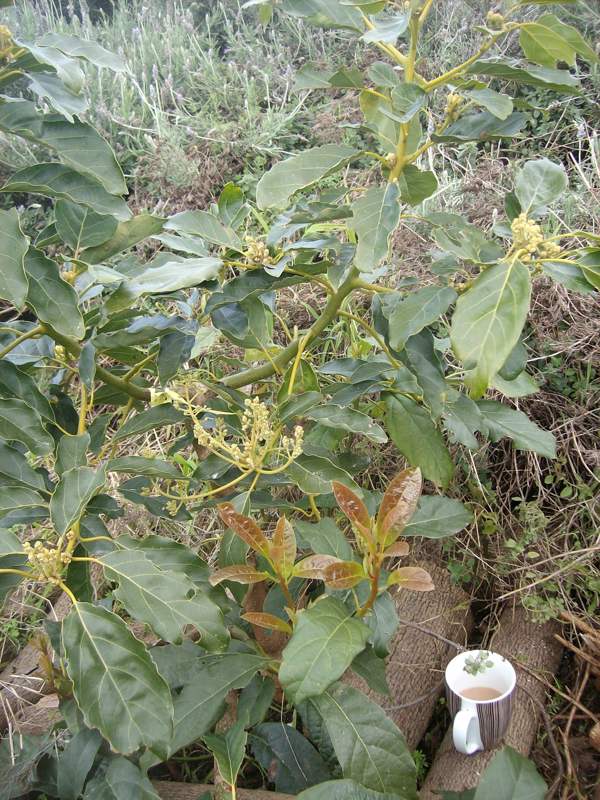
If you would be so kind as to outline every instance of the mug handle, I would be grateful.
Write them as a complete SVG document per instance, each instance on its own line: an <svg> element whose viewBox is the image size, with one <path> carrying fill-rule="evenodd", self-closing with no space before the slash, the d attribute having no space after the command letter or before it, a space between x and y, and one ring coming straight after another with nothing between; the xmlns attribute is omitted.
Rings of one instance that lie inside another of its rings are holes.
<svg viewBox="0 0 600 800"><path fill-rule="evenodd" d="M458 752L469 755L483 749L483 744L480 734L479 722L476 707L466 709L462 709L456 714L453 724L453 740L454 746Z"/></svg>

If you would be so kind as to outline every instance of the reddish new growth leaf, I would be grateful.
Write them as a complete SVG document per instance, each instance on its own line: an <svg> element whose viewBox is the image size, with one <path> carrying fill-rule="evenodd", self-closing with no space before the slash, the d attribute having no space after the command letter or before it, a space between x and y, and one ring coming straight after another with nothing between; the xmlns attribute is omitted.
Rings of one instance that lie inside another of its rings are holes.
<svg viewBox="0 0 600 800"><path fill-rule="evenodd" d="M395 557L403 557L408 555L410 549L409 544L405 541L399 541L394 543L387 548L383 554L384 558Z"/></svg>
<svg viewBox="0 0 600 800"><path fill-rule="evenodd" d="M270 614L262 612L248 612L241 615L241 618L249 622L250 624L270 630L291 634L292 633L292 629L290 625L280 618Z"/></svg>
<svg viewBox="0 0 600 800"><path fill-rule="evenodd" d="M213 586L217 585L223 581L228 580L243 584L253 584L263 581L269 577L267 573L259 571L249 565L232 565L217 570L210 576L209 581Z"/></svg>
<svg viewBox="0 0 600 800"><path fill-rule="evenodd" d="M422 476L419 468L402 470L391 482L385 492L377 517L378 539L386 544L390 543L399 536L409 520L415 512L422 488Z"/></svg>
<svg viewBox="0 0 600 800"><path fill-rule="evenodd" d="M324 575L326 568L335 563L341 563L341 560L333 556L324 554L314 554L303 559L295 565L293 573L295 577L310 579L324 580Z"/></svg>
<svg viewBox="0 0 600 800"><path fill-rule="evenodd" d="M326 584L330 589L341 590L351 588L355 586L367 577L364 571L362 564L355 562L349 562L342 561L332 564L325 569L324 574L324 580Z"/></svg>
<svg viewBox="0 0 600 800"><path fill-rule="evenodd" d="M403 588L421 592L432 591L435 587L430 574L424 569L417 567L402 567L390 573L387 583L388 586L398 585Z"/></svg>
<svg viewBox="0 0 600 800"><path fill-rule="evenodd" d="M233 530L236 535L238 536L254 550L264 555L268 555L269 551L269 542L257 524L250 518L236 512L231 503L223 503L218 506L218 511L221 518L225 525Z"/></svg>
<svg viewBox="0 0 600 800"><path fill-rule="evenodd" d="M273 536L270 552L271 557L274 563L283 567L284 571L291 569L295 561L297 550L296 539L293 527L289 521L284 517L279 517Z"/></svg>
<svg viewBox="0 0 600 800"><path fill-rule="evenodd" d="M335 497L339 507L351 522L366 539L370 539L371 520L367 509L363 502L354 492L344 485L334 480L332 484Z"/></svg>

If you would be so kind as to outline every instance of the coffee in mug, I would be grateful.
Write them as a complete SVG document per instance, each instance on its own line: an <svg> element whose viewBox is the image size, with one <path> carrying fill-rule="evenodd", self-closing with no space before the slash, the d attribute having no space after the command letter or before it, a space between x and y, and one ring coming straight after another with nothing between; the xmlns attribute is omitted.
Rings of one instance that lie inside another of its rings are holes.
<svg viewBox="0 0 600 800"><path fill-rule="evenodd" d="M499 654L484 650L465 651L451 660L446 668L445 675L447 704L453 720L453 740L455 748L461 753L472 754L480 750L492 749L500 742L507 730L511 715L516 682L516 673L511 663Z"/></svg>

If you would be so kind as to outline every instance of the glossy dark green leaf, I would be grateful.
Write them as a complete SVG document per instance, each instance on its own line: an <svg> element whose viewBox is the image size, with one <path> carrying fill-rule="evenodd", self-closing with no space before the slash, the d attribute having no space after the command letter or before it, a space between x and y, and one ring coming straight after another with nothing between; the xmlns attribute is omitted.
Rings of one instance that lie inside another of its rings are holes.
<svg viewBox="0 0 600 800"><path fill-rule="evenodd" d="M208 732L223 714L225 697L231 689L240 689L247 685L258 671L267 665L268 658L248 653L226 653L222 655L210 656L204 659L200 670L185 686L175 701L175 719L174 732L170 747L171 754L193 742Z"/></svg>
<svg viewBox="0 0 600 800"><path fill-rule="evenodd" d="M361 38L368 43L374 43L381 42L389 44L395 44L400 36L404 34L408 27L410 17L410 13L401 13L377 19L373 27L368 29Z"/></svg>
<svg viewBox="0 0 600 800"><path fill-rule="evenodd" d="M213 754L220 774L224 781L231 786L235 784L244 758L248 735L242 722L237 721L223 734L206 734L203 738L205 745Z"/></svg>
<svg viewBox="0 0 600 800"><path fill-rule="evenodd" d="M124 200L108 193L101 183L93 178L76 171L68 166L53 162L51 163L41 163L21 170L14 174L0 191L5 192L26 192L66 200L89 207L99 214L111 215L120 220L127 220L132 216Z"/></svg>
<svg viewBox="0 0 600 800"><path fill-rule="evenodd" d="M171 230L188 235L197 236L206 241L219 246L231 248L240 252L244 249L240 239L233 229L224 224L215 216L209 212L196 210L181 212L168 219L164 226L164 230Z"/></svg>
<svg viewBox="0 0 600 800"><path fill-rule="evenodd" d="M62 436L58 443L56 451L56 457L55 470L58 475L61 475L68 470L87 465L87 453L90 443L90 438L89 433L85 432L77 435L66 435Z"/></svg>
<svg viewBox="0 0 600 800"><path fill-rule="evenodd" d="M577 54L590 63L597 64L599 60L598 56L592 47L584 38L577 28L566 24L560 20L553 14L544 14L535 21L550 29L568 43L568 44Z"/></svg>
<svg viewBox="0 0 600 800"><path fill-rule="evenodd" d="M112 757L105 768L101 767L98 774L87 784L83 798L87 800L134 800L160 800L159 796L148 778L143 773L139 767L131 761L122 757Z"/></svg>
<svg viewBox="0 0 600 800"><path fill-rule="evenodd" d="M392 440L411 465L420 467L424 477L443 487L447 486L453 475L454 467L443 438L427 411L410 398L389 395L386 402L386 428Z"/></svg>
<svg viewBox="0 0 600 800"><path fill-rule="evenodd" d="M102 742L102 738L98 731L82 728L71 739L60 756L57 769L57 795L65 800L78 800L82 792L86 780Z"/></svg>
<svg viewBox="0 0 600 800"><path fill-rule="evenodd" d="M127 473L149 477L155 477L173 480L181 480L182 476L180 472L174 464L160 459L150 458L139 456L123 456L109 461L107 465L107 472Z"/></svg>
<svg viewBox="0 0 600 800"><path fill-rule="evenodd" d="M449 435L450 441L460 443L475 451L479 446L479 442L475 434L485 428L478 408L475 402L463 393L459 394L446 404L443 411L443 425ZM494 380L498 379L498 374Z"/></svg>
<svg viewBox="0 0 600 800"><path fill-rule="evenodd" d="M51 404L38 387L33 377L7 360L1 360L0 365L0 397L7 399L19 399L24 401L31 407L44 419L50 422L54 422L54 412Z"/></svg>
<svg viewBox="0 0 600 800"><path fill-rule="evenodd" d="M303 548L309 548L313 553L331 555L345 561L352 560L352 547L340 529L330 517L323 517L318 523L311 523L301 519L295 520L294 525L298 537L299 545Z"/></svg>
<svg viewBox="0 0 600 800"><path fill-rule="evenodd" d="M489 438L493 441L498 441L502 438L507 437L513 441L516 448L520 450L532 451L548 458L556 458L556 441L554 435L550 432L542 429L522 412L492 400L484 400L477 403L487 428Z"/></svg>
<svg viewBox="0 0 600 800"><path fill-rule="evenodd" d="M87 97L84 93L77 93L68 88L66 84L56 75L49 72L40 71L29 74L29 90L37 96L71 123L75 122L77 115L82 115L87 111L89 104Z"/></svg>
<svg viewBox="0 0 600 800"><path fill-rule="evenodd" d="M402 350L407 340L412 336L435 321L446 312L457 296L456 292L448 287L428 286L408 294L406 298L394 306L389 316L389 339L391 347L397 350Z"/></svg>
<svg viewBox="0 0 600 800"><path fill-rule="evenodd" d="M205 561L189 548L171 538L154 534L147 535L142 538L135 538L127 534L121 534L117 541L120 548L140 551L159 568L185 574L194 583L200 585L207 583L209 575L209 567Z"/></svg>
<svg viewBox="0 0 600 800"><path fill-rule="evenodd" d="M358 244L355 257L355 264L360 271L367 272L373 271L383 259L388 257L390 238L399 221L400 210L398 185L394 183L389 183L383 187L372 187L352 204L353 216L350 225L358 236Z"/></svg>
<svg viewBox="0 0 600 800"><path fill-rule="evenodd" d="M88 339L85 343L82 348L79 360L79 371L80 379L89 391L91 391L94 383L96 368L96 349L92 341Z"/></svg>
<svg viewBox="0 0 600 800"><path fill-rule="evenodd" d="M63 241L77 252L86 247L93 247L103 244L115 234L118 224L117 220L111 216L101 215L85 207L60 199L55 206L55 222L57 231Z"/></svg>
<svg viewBox="0 0 600 800"><path fill-rule="evenodd" d="M507 745L494 756L482 774L474 795L474 800L543 800L547 795L547 785L537 771L534 763Z"/></svg>
<svg viewBox="0 0 600 800"><path fill-rule="evenodd" d="M293 16L304 18L313 24L327 28L348 28L352 30L363 30L362 16L357 10L349 6L342 5L338 0L282 0L279 6L280 10Z"/></svg>
<svg viewBox="0 0 600 800"><path fill-rule="evenodd" d="M85 466L72 468L63 473L50 502L50 511L52 522L57 532L62 535L68 531L82 516L90 500L101 491L106 481L106 470L104 466L95 469Z"/></svg>
<svg viewBox="0 0 600 800"><path fill-rule="evenodd" d="M336 480L354 490L358 489L357 485L346 471L328 458L321 456L302 454L286 469L286 473L306 494L329 494L332 490L332 481Z"/></svg>
<svg viewBox="0 0 600 800"><path fill-rule="evenodd" d="M479 75L538 87L566 94L578 94L579 81L576 76L572 75L568 70L554 69L533 65L528 65L524 67L517 61L509 59L480 59L468 67L467 74Z"/></svg>
<svg viewBox="0 0 600 800"><path fill-rule="evenodd" d="M329 779L331 775L323 759L312 744L295 727L279 722L268 722L258 726L252 731L250 742L253 753L263 768L273 774L276 791L285 793L296 794L309 787Z"/></svg>
<svg viewBox="0 0 600 800"><path fill-rule="evenodd" d="M546 158L527 161L517 174L515 182L515 194L524 212L530 214L551 203L558 199L567 187L567 176L563 166L555 163Z"/></svg>
<svg viewBox="0 0 600 800"><path fill-rule="evenodd" d="M114 441L121 441L131 436L142 434L168 425L179 424L185 419L182 413L174 408L170 403L165 403L144 410L131 417L119 430L115 435Z"/></svg>
<svg viewBox="0 0 600 800"><path fill-rule="evenodd" d="M521 23L519 34L520 45L525 55L528 60L546 67L555 68L559 61L567 63L571 66L575 66L576 54L575 49L557 32L536 20L537 21Z"/></svg>
<svg viewBox="0 0 600 800"><path fill-rule="evenodd" d="M21 486L32 489L45 491L46 487L42 474L33 469L30 465L25 455L15 448L11 447L0 440L0 481L11 486Z"/></svg>
<svg viewBox="0 0 600 800"><path fill-rule="evenodd" d="M353 687L338 683L310 701L317 707L324 720L344 776L378 792L395 794L403 798L417 798L416 781L416 769L403 735L378 704Z"/></svg>
<svg viewBox="0 0 600 800"><path fill-rule="evenodd" d="M309 608L299 612L293 634L283 652L279 675L280 682L295 703L320 694L343 674L357 654L364 649L370 631L361 620L352 617L342 602L334 597L326 597L319 600Z"/></svg>
<svg viewBox="0 0 600 800"><path fill-rule="evenodd" d="M96 42L84 39L77 36L51 32L45 34L37 43L44 46L56 48L69 56L85 60L101 68L107 68L116 72L123 72L127 71L127 65L119 56L103 47Z"/></svg>
<svg viewBox="0 0 600 800"><path fill-rule="evenodd" d="M467 92L467 97L478 105L483 107L494 116L501 120L508 118L513 113L513 101L508 95L497 92L489 88L472 89Z"/></svg>
<svg viewBox="0 0 600 800"><path fill-rule="evenodd" d="M387 436L384 430L367 415L349 407L342 407L333 403L315 407L305 415L309 419L313 420L324 426L342 430L361 435L374 442L381 444L387 442Z"/></svg>
<svg viewBox="0 0 600 800"><path fill-rule="evenodd" d="M448 127L442 134L432 134L432 138L437 142L458 143L473 141L482 141L513 137L518 134L527 122L527 117L524 113L514 112L503 120L486 111L466 115Z"/></svg>
<svg viewBox="0 0 600 800"><path fill-rule="evenodd" d="M175 375L185 362L189 360L195 343L195 336L180 330L174 330L161 338L157 363L159 378L161 385L165 386L171 378Z"/></svg>
<svg viewBox="0 0 600 800"><path fill-rule="evenodd" d="M323 146L304 151L278 163L262 176L257 187L257 203L260 208L284 208L291 196L297 192L310 187L322 179L343 168L351 160L360 154L352 148L341 145L323 145ZM307 3L318 2L320 0L306 0Z"/></svg>
<svg viewBox="0 0 600 800"><path fill-rule="evenodd" d="M86 603L77 603L63 622L62 639L69 676L73 683L73 693L88 727L99 729L115 751L125 754L132 753L142 747L148 747L161 756L166 756L172 733L173 707L168 686L159 674L143 644L134 637L123 620L104 608Z"/></svg>
<svg viewBox="0 0 600 800"><path fill-rule="evenodd" d="M440 538L458 533L473 521L473 513L458 500L436 495L421 496L416 512L403 530L403 537L420 536L426 538Z"/></svg>
<svg viewBox="0 0 600 800"><path fill-rule="evenodd" d="M90 264L97 264L125 251L144 240L162 231L165 219L148 214L140 214L125 222L120 222L114 235L107 241L101 245L84 250L81 256L82 260Z"/></svg>
<svg viewBox="0 0 600 800"><path fill-rule="evenodd" d="M11 511L31 508L35 508L44 504L44 499L39 493L32 489L24 487L12 486L0 486L0 517Z"/></svg>
<svg viewBox="0 0 600 800"><path fill-rule="evenodd" d="M554 280L572 291L584 294L588 294L595 291L594 287L587 281L581 267L576 264L566 264L559 262L545 261L542 265L543 272Z"/></svg>
<svg viewBox="0 0 600 800"><path fill-rule="evenodd" d="M435 175L432 171L421 170L414 165L408 164L403 170L398 179L401 201L412 206L419 204L432 195L437 191L438 185L437 179Z"/></svg>
<svg viewBox="0 0 600 800"><path fill-rule="evenodd" d="M23 443L33 454L42 456L46 455L54 449L54 441L46 430L38 413L23 401L15 399L0 399L0 437L8 441L17 441Z"/></svg>
<svg viewBox="0 0 600 800"><path fill-rule="evenodd" d="M367 788L357 781L340 779L324 782L305 790L298 795L298 800L402 800L402 797L397 794L382 794Z"/></svg>
<svg viewBox="0 0 600 800"><path fill-rule="evenodd" d="M28 248L29 240L21 230L18 212L15 208L7 210L0 210L0 257L2 261L2 268L0 272L0 298L6 300L17 308L21 309L27 295L28 283L24 268L24 257Z"/></svg>
<svg viewBox="0 0 600 800"><path fill-rule="evenodd" d="M461 295L457 302L451 325L451 338L454 351L468 371L464 380L474 398L481 397L519 340L529 309L531 286L529 270L519 261L513 260L509 262L500 262L488 268L477 277L470 289Z"/></svg>
<svg viewBox="0 0 600 800"><path fill-rule="evenodd" d="M238 719L243 721L245 728L252 728L261 723L265 719L275 695L276 687L273 678L256 675L252 680L241 692L238 699L237 714Z"/></svg>
<svg viewBox="0 0 600 800"><path fill-rule="evenodd" d="M352 663L350 668L366 682L370 689L384 696L390 696L390 690L387 681L385 660L377 655L373 647L369 644L363 651L356 656Z"/></svg>
<svg viewBox="0 0 600 800"><path fill-rule="evenodd" d="M34 309L40 321L49 325L59 333L79 339L85 335L85 327L82 315L78 307L78 297L73 287L61 278L58 265L37 249L30 248L25 257L24 264L29 283L26 303Z"/></svg>

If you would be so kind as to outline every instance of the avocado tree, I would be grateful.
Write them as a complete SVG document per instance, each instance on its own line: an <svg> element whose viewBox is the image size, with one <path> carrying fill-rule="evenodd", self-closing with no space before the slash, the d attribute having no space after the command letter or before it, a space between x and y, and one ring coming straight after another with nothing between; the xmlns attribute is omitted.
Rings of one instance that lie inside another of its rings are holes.
<svg viewBox="0 0 600 800"><path fill-rule="evenodd" d="M447 443L475 450L483 440L511 439L516 448L553 458L555 438L510 405L485 395L519 397L535 391L522 341L534 281L544 275L578 292L595 291L600 281L600 236L549 226L548 209L567 187L565 169L543 157L518 166L503 218L486 233L456 214L422 210L438 183L422 156L438 145L517 137L527 118L510 96L512 86L523 84L577 95L580 65L598 60L579 33L546 10L536 21L521 21L524 2L486 16L477 53L444 73L427 78L418 72L419 41L434 0L398 4L357 0L280 0L274 8L322 25L344 28L374 47L383 56L363 73L350 66L328 71L307 64L297 76L300 87L358 91L365 150L331 143L279 161L259 180L254 204L229 183L211 208L161 217L129 211L126 184L111 147L85 119L85 68L127 71L121 60L93 42L49 32L36 42L17 40L6 26L0 29L0 131L35 144L42 160L13 174L1 189L9 198L42 197L48 217L43 230L26 229L17 206L0 210L0 588L3 601L22 581L50 584L66 592L73 606L62 623L47 627L55 659L47 666L71 740L63 752L45 754L23 784L56 797L107 797L156 796L146 770L199 741L213 753L222 784L234 791L247 747L281 791L331 797L385 795L416 798L416 769L401 733L372 700L339 680L349 667L385 692L384 656L398 622L391 592L433 590L430 575L406 561L410 538L452 536L471 521L464 505L440 493L451 483L455 467ZM124 504L142 505L157 532L167 520L184 522L214 506L224 528L215 565L161 531L140 537L118 531ZM390 250L391 235L404 218L427 225L436 247L430 285L412 290L402 280L402 254ZM361 488L355 477L368 466L368 454L390 440L409 465L378 492ZM281 312L282 292L305 285L321 300L304 328L290 328ZM349 164L376 166L379 180L351 190L334 178ZM149 647L131 632L132 619L148 625L160 642ZM332 350L332 332L346 332L360 355ZM507 59L495 47L513 36L523 57ZM66 763L78 765L76 781L65 788ZM140 444L158 430L165 449ZM274 3L255 3L266 20ZM214 729L228 708L229 727ZM423 477L436 493L421 495ZM274 703L280 722L267 718Z"/></svg>

